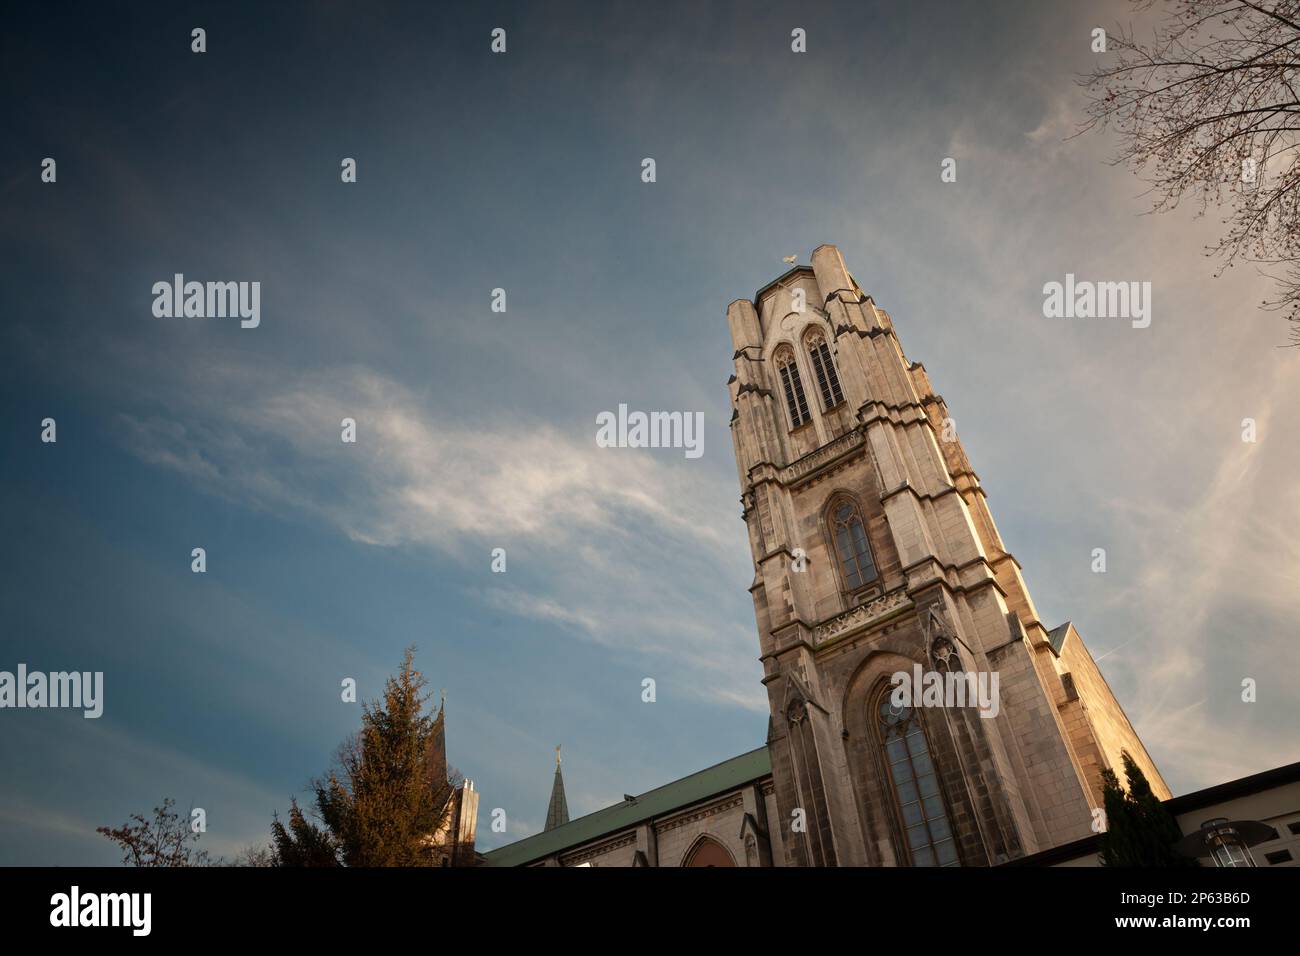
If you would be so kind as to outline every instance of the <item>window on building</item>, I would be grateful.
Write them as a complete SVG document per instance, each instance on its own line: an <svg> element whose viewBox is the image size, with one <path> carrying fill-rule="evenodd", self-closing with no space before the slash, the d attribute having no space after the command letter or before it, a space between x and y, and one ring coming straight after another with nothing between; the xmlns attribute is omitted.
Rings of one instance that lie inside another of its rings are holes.
<svg viewBox="0 0 1300 956"><path fill-rule="evenodd" d="M1293 858L1290 850L1282 850L1265 853L1265 857L1270 865L1275 865L1290 862Z"/></svg>
<svg viewBox="0 0 1300 956"><path fill-rule="evenodd" d="M855 502L847 498L840 498L830 508L830 525L832 537L845 582L850 591L856 591L875 579L877 575L861 514Z"/></svg>
<svg viewBox="0 0 1300 956"><path fill-rule="evenodd" d="M879 733L895 802L898 809L908 856L913 866L960 866L954 835L941 792L937 771L932 761L924 729L917 711L910 707L896 708L890 700L892 687L886 686L880 695L877 709Z"/></svg>
<svg viewBox="0 0 1300 956"><path fill-rule="evenodd" d="M823 408L828 410L844 401L837 374L828 345L824 336L820 331L815 331L805 340L810 359L816 376L822 399Z"/></svg>
<svg viewBox="0 0 1300 956"><path fill-rule="evenodd" d="M775 358L792 424L795 429L810 420L809 411L793 349L785 346L776 354Z"/></svg>
<svg viewBox="0 0 1300 956"><path fill-rule="evenodd" d="M683 864L686 867L732 867L736 865L730 854L721 844L709 837L704 837L692 848Z"/></svg>

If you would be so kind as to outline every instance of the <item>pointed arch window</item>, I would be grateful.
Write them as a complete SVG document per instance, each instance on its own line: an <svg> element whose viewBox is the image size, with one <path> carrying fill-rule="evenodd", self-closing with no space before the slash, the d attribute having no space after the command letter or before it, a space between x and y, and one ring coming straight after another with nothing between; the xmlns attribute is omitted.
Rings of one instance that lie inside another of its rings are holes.
<svg viewBox="0 0 1300 956"><path fill-rule="evenodd" d="M817 380L822 399L824 409L829 410L844 401L840 383L825 336L819 331L815 331L804 340Z"/></svg>
<svg viewBox="0 0 1300 956"><path fill-rule="evenodd" d="M829 511L830 531L845 583L850 591L856 591L878 578L861 514L856 502L846 496L833 501Z"/></svg>
<svg viewBox="0 0 1300 956"><path fill-rule="evenodd" d="M778 350L775 359L793 428L796 428L806 423L810 417L807 403L793 349L787 346Z"/></svg>
<svg viewBox="0 0 1300 956"><path fill-rule="evenodd" d="M688 853L682 865L686 867L735 867L736 864L729 851L716 840L708 836L704 836L699 839Z"/></svg>
<svg viewBox="0 0 1300 956"><path fill-rule="evenodd" d="M940 788L938 774L931 757L927 739L919 714L912 706L896 707L891 699L892 686L887 684L879 695L877 706L877 725L895 803L903 830L907 854L913 866L960 866L955 838Z"/></svg>

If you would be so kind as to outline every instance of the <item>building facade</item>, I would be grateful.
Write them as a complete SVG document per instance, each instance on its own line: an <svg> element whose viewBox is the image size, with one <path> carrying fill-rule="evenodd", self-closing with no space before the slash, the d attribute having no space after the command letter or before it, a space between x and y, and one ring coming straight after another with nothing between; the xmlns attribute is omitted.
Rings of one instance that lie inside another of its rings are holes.
<svg viewBox="0 0 1300 956"><path fill-rule="evenodd" d="M980 482L953 426L949 409L920 364L907 359L891 318L853 280L836 246L822 245L811 258L726 310L734 348L731 429L754 571L752 593L770 714L766 747L487 855L488 862L504 865L737 865L826 866L998 865L1088 837L1102 799L1102 769L1121 769L1121 752L1130 753L1162 800L1169 791L1073 625L1050 626L1040 619L1017 562L1001 540ZM893 694L899 673L936 677L950 688L970 687L972 697L938 706L922 695L902 704ZM978 685L993 694L992 707L973 698Z"/></svg>
<svg viewBox="0 0 1300 956"><path fill-rule="evenodd" d="M811 267L799 266L727 310L734 350L732 431L755 572L752 590L772 719L769 739L780 819L807 821L799 838L785 841L788 865L992 865L1086 836L1101 800L1101 769L1120 767L1120 751L1130 752L1162 799L1169 791L1072 625L1051 628L1040 620L1017 562L1000 538L983 489L954 428L948 408L919 363L908 361L890 316L859 288L834 245L814 250ZM995 717L967 708L894 707L890 702L891 674L922 670L998 675L999 703Z"/></svg>
<svg viewBox="0 0 1300 956"><path fill-rule="evenodd" d="M1174 797L1163 804L1184 834L1198 833L1213 821L1252 821L1272 832L1263 839L1251 842L1247 850L1252 865L1261 868L1300 866L1300 762L1277 768ZM1016 860L1012 866L1100 867L1101 835L1093 834L1083 839ZM1224 866L1205 851L1200 858L1202 866Z"/></svg>

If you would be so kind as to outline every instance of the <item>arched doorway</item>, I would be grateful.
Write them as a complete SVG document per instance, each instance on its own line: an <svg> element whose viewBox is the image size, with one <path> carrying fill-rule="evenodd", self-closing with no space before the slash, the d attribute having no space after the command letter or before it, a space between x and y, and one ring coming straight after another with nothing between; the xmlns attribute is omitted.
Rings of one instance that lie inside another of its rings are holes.
<svg viewBox="0 0 1300 956"><path fill-rule="evenodd" d="M683 867L736 867L735 862L727 849L711 837L706 836L699 839L686 856Z"/></svg>

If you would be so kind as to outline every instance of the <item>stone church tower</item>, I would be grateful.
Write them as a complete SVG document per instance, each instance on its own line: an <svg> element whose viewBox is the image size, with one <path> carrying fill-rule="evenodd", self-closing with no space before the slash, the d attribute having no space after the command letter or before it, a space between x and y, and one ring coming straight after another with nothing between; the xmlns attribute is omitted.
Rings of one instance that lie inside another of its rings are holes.
<svg viewBox="0 0 1300 956"><path fill-rule="evenodd" d="M812 254L812 266L797 266L747 299L731 303L727 315L735 350L731 426L755 571L752 589L770 711L769 744L784 865L991 865L1088 836L1101 801L1101 769L1121 770L1121 753L1132 755L1161 799L1170 793L1078 634L1068 622L1052 629L1039 618L1018 564L1002 543L977 476L922 365L907 360L890 318L853 280L836 246L823 245ZM914 668L998 676L998 710L890 704L891 674Z"/></svg>

